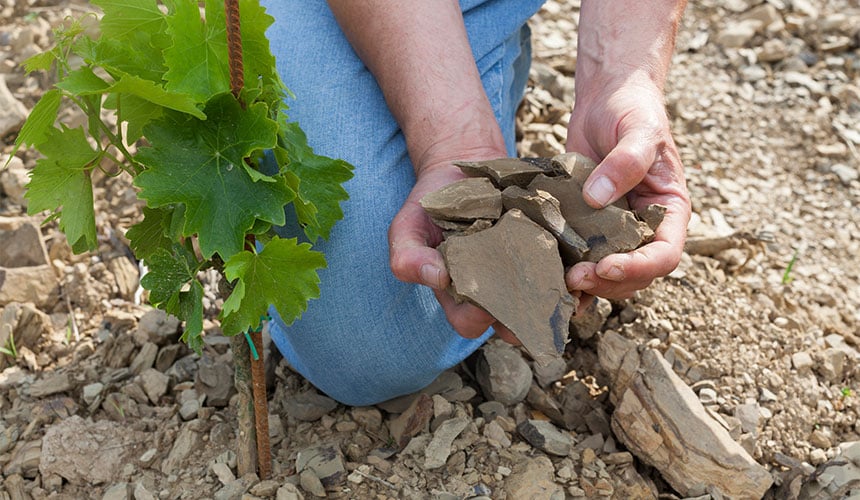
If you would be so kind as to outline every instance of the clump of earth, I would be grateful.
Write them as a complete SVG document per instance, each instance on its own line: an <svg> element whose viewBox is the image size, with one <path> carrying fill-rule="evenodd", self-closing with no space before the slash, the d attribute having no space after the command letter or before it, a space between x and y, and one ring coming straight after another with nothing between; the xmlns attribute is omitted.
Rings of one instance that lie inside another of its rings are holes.
<svg viewBox="0 0 860 500"><path fill-rule="evenodd" d="M860 331L860 154L860 7L846 0L773 2L705 0L688 4L666 90L667 109L687 174L694 214L680 268L624 302L596 301L572 327L571 340L556 360L539 364L525 350L494 341L419 393L371 407L345 407L320 394L268 348L273 479L239 476L233 449L237 431L231 353L215 319L221 304L215 276L206 276L206 344L201 357L177 342L183 325L148 306L138 284L142 269L130 253L123 233L142 216L133 188L126 178L94 177L100 250L74 256L54 224L27 217L23 189L36 154L19 150L0 178L0 348L14 338L15 356L0 353L0 499L57 498L651 498L718 497L739 484L748 489L740 497L839 499L857 492L860 475L858 407ZM576 32L580 2L550 0L532 21L534 59L527 94L518 114L518 156L550 158L562 153L574 95ZM69 15L83 15L91 6L79 0L0 1L0 161L5 163L23 118L52 83L50 74L25 75L18 62L52 45L50 31ZM709 485L696 481L696 470L729 465L712 444L738 451L737 475L715 475ZM673 433L660 423L679 422L677 408L687 408L684 426ZM665 461L667 443L686 461ZM639 408L654 410L645 421Z"/></svg>

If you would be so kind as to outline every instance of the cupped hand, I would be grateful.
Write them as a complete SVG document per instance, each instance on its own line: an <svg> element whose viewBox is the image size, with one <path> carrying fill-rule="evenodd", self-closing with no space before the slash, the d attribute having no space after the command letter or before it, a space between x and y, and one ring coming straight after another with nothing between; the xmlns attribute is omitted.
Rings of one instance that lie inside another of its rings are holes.
<svg viewBox="0 0 860 500"><path fill-rule="evenodd" d="M452 160L442 160L419 167L416 183L398 214L394 218L389 229L390 266L395 276L402 281L421 284L432 288L450 323L459 334L467 338L477 338L493 325L497 335L509 342L516 343L515 337L486 311L469 303L457 303L446 289L451 281L442 256L436 247L442 240L442 232L432 221L418 202L424 195L466 177L461 170L452 164ZM457 156L456 160L483 159L506 156L504 152L490 151L486 152L474 152Z"/></svg>
<svg viewBox="0 0 860 500"><path fill-rule="evenodd" d="M565 274L569 290L615 299L629 298L635 291L645 288L655 279L669 273L678 265L683 249L691 208L682 165L673 139L665 110L662 91L653 82L628 79L615 84L591 86L590 91L578 92L568 131L567 150L579 152L600 162L585 184L583 194L587 203L596 208L604 207L625 195L631 208L639 209L655 203L668 207L664 219L656 231L652 242L628 253L607 255L597 263L579 262Z"/></svg>

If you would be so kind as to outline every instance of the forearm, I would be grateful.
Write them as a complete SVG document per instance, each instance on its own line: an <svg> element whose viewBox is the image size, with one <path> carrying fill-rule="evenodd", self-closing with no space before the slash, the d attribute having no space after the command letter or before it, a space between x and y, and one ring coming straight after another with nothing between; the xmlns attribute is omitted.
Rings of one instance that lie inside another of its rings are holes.
<svg viewBox="0 0 860 500"><path fill-rule="evenodd" d="M629 0L583 0L579 25L577 66L576 71L577 91L624 81L637 81L646 80L655 84L662 90L671 60L677 29L687 0L657 0L653 1Z"/></svg>
<svg viewBox="0 0 860 500"><path fill-rule="evenodd" d="M410 156L417 169L444 155L452 143L473 144L475 148L504 151L504 141L485 93L469 44L458 2L450 0L427 2L389 2L378 0L330 0L329 4L342 29L358 54L374 75L382 90L389 107L405 135ZM463 155L460 149L449 154Z"/></svg>

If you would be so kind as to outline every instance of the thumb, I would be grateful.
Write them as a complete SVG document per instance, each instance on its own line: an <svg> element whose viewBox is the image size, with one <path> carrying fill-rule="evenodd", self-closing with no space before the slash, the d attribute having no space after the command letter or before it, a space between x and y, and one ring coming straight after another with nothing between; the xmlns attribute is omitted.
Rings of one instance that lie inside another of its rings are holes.
<svg viewBox="0 0 860 500"><path fill-rule="evenodd" d="M430 242L439 238L434 232L438 232L426 216L423 209L416 203L407 200L400 212L394 218L390 226L388 235L389 241L389 258L390 266L395 277L401 281L422 284L438 290L446 288L450 283L450 278L446 270L443 257L439 251L429 246Z"/></svg>
<svg viewBox="0 0 860 500"><path fill-rule="evenodd" d="M583 188L583 197L588 204L595 208L602 208L616 201L627 193L640 183L656 159L656 150L653 139L645 134L630 133L622 137L617 144L589 176Z"/></svg>

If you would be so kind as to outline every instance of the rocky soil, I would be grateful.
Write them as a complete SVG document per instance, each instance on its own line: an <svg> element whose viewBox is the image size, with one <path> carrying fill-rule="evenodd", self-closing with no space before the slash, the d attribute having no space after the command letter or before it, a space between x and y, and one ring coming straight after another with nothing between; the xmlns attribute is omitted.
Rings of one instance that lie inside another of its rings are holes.
<svg viewBox="0 0 860 500"><path fill-rule="evenodd" d="M146 305L136 284L142 271L130 255L123 233L141 215L127 178L95 178L100 242L98 253L75 257L52 223L41 227L24 217L26 173L37 158L30 152L20 152L0 176L0 346L10 348L13 336L16 356L0 354L0 499L54 498L721 498L721 490L695 485L692 464L717 467L712 483L734 483L740 472L730 472L718 450L739 448L751 459L730 471L741 471L760 486L773 481L766 498L843 498L860 490L860 7L847 0L703 0L689 3L668 85L667 106L686 167L695 214L681 267L629 301L595 304L590 315L574 325L575 338L561 363L539 367L513 347L493 342L421 393L372 407L345 408L320 394L269 352L274 480L237 477L231 355L215 321L207 321L207 345L201 358L176 342L180 325ZM577 0L550 1L533 21L535 61L529 91L520 113L521 155L550 157L561 151L572 99ZM25 76L16 63L51 45L50 28L89 9L85 2L63 0L0 0L0 149L9 153L19 124L51 82L49 75ZM209 317L221 305L214 292L206 292Z"/></svg>

